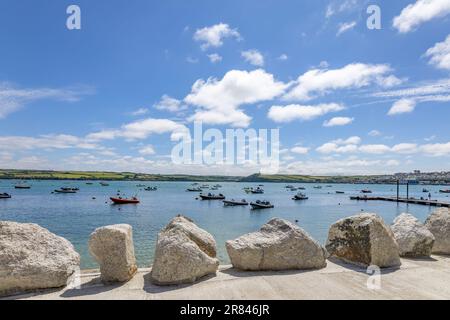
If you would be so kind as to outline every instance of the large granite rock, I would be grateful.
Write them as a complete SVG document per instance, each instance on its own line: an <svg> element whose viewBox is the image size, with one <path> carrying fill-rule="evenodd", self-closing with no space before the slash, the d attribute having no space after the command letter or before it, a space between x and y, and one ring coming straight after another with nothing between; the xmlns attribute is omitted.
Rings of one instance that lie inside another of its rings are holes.
<svg viewBox="0 0 450 320"><path fill-rule="evenodd" d="M398 245L391 230L377 214L364 213L339 220L330 227L326 247L330 255L351 263L363 266L375 265L379 267L393 267L401 265Z"/></svg>
<svg viewBox="0 0 450 320"><path fill-rule="evenodd" d="M102 281L107 282L124 282L130 280L137 271L136 261L135 257L132 230L132 226L125 224L120 224L118 225L107 226L96 229L91 235L89 242L89 250L91 254L100 265L101 277Z"/></svg>
<svg viewBox="0 0 450 320"><path fill-rule="evenodd" d="M226 248L229 256L234 267L243 270L278 270L301 269L314 269L326 267L326 258L327 254L324 248L307 234L304 230L292 223L282 219L274 218L266 224L257 232L246 234L234 240L226 241Z"/></svg>
<svg viewBox="0 0 450 320"><path fill-rule="evenodd" d="M431 253L440 254L450 254L450 208L440 208L433 212L426 220L425 225L429 231L433 234L435 238L435 242Z"/></svg>
<svg viewBox="0 0 450 320"><path fill-rule="evenodd" d="M167 285L185 283L193 283L198 279L209 274L215 274L220 263L216 257L216 243L212 235L195 225L192 220L182 216L177 216L159 233L155 252L155 256L151 274L151 278L154 283L160 285Z"/></svg>
<svg viewBox="0 0 450 320"><path fill-rule="evenodd" d="M396 218L391 228L394 234L394 236L399 246L399 250L400 256L411 257L417 257L430 256L432 251L433 246L435 239L433 235L420 221L410 214L404 213Z"/></svg>
<svg viewBox="0 0 450 320"><path fill-rule="evenodd" d="M27 291L41 289L64 287L79 268L80 259L79 255L69 241L52 233L45 229L35 224L26 224L11 222L0 222L0 296L5 295L22 293Z"/></svg>

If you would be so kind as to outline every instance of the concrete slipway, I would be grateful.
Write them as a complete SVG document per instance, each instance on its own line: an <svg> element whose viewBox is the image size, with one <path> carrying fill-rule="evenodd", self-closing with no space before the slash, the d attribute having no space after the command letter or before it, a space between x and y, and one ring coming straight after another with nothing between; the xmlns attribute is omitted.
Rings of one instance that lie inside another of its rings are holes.
<svg viewBox="0 0 450 320"><path fill-rule="evenodd" d="M222 299L226 300L241 299L450 299L450 256L434 256L429 259L402 259L402 265L400 269L386 269L382 270L380 289L374 290L367 287L369 276L364 269L352 266L335 261L328 261L328 265L325 269L310 271L267 272L244 272L238 271L228 266L222 266L216 276L208 277L192 285L161 287L151 284L149 278L149 269L140 269L137 275L129 282L121 285L112 285L106 286L100 283L98 279L99 273L83 273L81 280L81 286L77 289L64 289L10 297L6 299L36 299L40 300L57 299L148 299Z"/></svg>

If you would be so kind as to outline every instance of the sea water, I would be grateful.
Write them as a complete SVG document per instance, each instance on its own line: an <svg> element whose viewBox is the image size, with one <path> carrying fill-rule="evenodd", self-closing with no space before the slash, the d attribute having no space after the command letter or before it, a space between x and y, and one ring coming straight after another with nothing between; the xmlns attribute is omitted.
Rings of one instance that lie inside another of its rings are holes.
<svg viewBox="0 0 450 320"><path fill-rule="evenodd" d="M273 217L280 217L296 223L321 243L325 243L330 225L339 219L362 212L373 212L379 214L389 225L400 213L409 212L422 221L436 208L427 206L378 201L354 201L349 199L349 195L360 195L361 189L369 189L373 191L372 195L396 196L396 185L324 184L311 184L289 183L297 187L302 186L309 199L304 201L293 201L292 197L296 192L285 188L284 183L263 183L264 194L245 194L243 187L255 187L259 184L245 183L219 182L222 187L218 190L204 192L222 193L229 199L270 200L276 208L252 211L249 207L224 207L222 201L197 201L198 193L185 192L192 182L108 182L110 186L101 186L98 181L90 185L80 181L29 181L33 188L26 190L13 189L18 181L8 180L0 180L0 193L6 192L12 195L12 199L0 199L0 220L36 223L71 241L81 256L81 268L86 269L98 267L88 252L88 237L97 227L123 223L130 224L133 228L135 251L139 267L147 267L151 265L158 233L175 215L182 214L194 220L197 225L211 233L216 238L218 249L218 257L223 265L229 262L225 247L226 241L257 230ZM447 188L442 186L426 186L412 185L410 189L410 197L428 197L428 193L422 193L423 188L429 189L434 199L450 202L449 194L440 194L439 189ZM111 205L110 196L115 196L119 190L122 195L131 197L137 195L141 202L137 205ZM61 187L79 187L77 194L52 194L52 191ZM140 184L159 187L157 191L144 191ZM406 196L406 186L401 186L401 196ZM346 194L335 194L343 190ZM320 185L321 189L313 188Z"/></svg>

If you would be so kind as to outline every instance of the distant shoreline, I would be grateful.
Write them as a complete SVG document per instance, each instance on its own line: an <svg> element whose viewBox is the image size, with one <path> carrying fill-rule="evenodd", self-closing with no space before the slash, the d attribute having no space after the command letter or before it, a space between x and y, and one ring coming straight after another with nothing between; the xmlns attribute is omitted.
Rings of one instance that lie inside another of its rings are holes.
<svg viewBox="0 0 450 320"><path fill-rule="evenodd" d="M170 174L166 175L162 174L149 174L126 172L75 171L60 171L0 169L0 180L50 180L73 181L126 181L149 182L177 181L180 182L236 182L259 183L318 183L341 184L396 184L398 180L403 184L407 182L412 185L414 184L427 185L450 185L450 175L444 172L441 177L436 173L429 173L433 176L433 180L426 180L422 179L412 180L407 178L407 174L401 174L406 176L390 175L326 176L290 175L284 174L270 175L254 174L246 177L242 176L194 175Z"/></svg>

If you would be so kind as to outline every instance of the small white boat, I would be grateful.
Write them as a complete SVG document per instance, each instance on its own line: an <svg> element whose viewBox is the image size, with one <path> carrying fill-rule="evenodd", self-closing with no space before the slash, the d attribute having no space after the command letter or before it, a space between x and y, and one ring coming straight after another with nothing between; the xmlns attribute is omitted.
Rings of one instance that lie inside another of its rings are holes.
<svg viewBox="0 0 450 320"><path fill-rule="evenodd" d="M209 193L205 195L203 194L201 194L199 195L202 200L224 200L225 198L225 196L221 194L216 195L214 194Z"/></svg>
<svg viewBox="0 0 450 320"><path fill-rule="evenodd" d="M189 192L202 192L203 190L201 188L197 187L189 187L191 188L187 188L186 191Z"/></svg>
<svg viewBox="0 0 450 320"><path fill-rule="evenodd" d="M309 198L303 193L300 192L296 194L293 198L293 200L308 200Z"/></svg>
<svg viewBox="0 0 450 320"><path fill-rule="evenodd" d="M251 193L256 194L263 194L264 192L264 190L262 188L258 187L256 189L252 189L251 192Z"/></svg>
<svg viewBox="0 0 450 320"><path fill-rule="evenodd" d="M11 195L7 193L0 193L0 199L10 199L11 197Z"/></svg>
<svg viewBox="0 0 450 320"><path fill-rule="evenodd" d="M255 202L251 202L250 204L253 210L265 209L274 208L274 205L272 204L268 201L262 201L258 200Z"/></svg>
<svg viewBox="0 0 450 320"><path fill-rule="evenodd" d="M223 200L224 206L246 206L250 204L244 199L237 201L233 199L229 200Z"/></svg>

